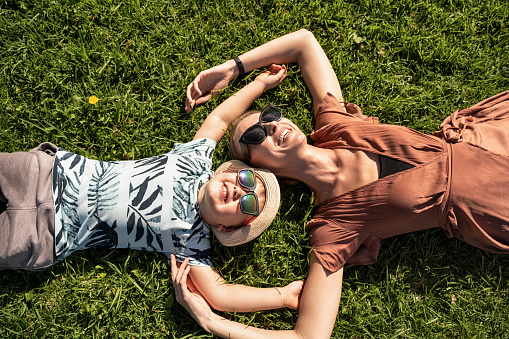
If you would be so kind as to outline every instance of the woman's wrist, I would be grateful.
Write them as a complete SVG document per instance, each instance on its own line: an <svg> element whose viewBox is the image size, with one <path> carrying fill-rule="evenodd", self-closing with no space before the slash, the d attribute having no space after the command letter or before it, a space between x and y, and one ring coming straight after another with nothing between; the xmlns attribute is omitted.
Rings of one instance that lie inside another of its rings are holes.
<svg viewBox="0 0 509 339"><path fill-rule="evenodd" d="M236 60L231 59L223 63L223 66L226 67L230 76L230 81L239 76L239 70L235 61Z"/></svg>
<svg viewBox="0 0 509 339"><path fill-rule="evenodd" d="M199 324L206 332L218 335L220 325L221 325L220 321L222 320L226 320L226 319L212 312L211 315L203 319L196 319Z"/></svg>

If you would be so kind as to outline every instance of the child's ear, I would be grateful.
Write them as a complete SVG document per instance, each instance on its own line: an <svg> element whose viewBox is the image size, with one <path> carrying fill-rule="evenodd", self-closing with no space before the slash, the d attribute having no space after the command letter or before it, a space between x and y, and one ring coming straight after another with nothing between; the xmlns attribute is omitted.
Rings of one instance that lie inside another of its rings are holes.
<svg viewBox="0 0 509 339"><path fill-rule="evenodd" d="M234 227L228 226L220 225L216 227L218 231L223 232L230 232L236 229L238 227Z"/></svg>
<svg viewBox="0 0 509 339"><path fill-rule="evenodd" d="M221 225L217 225L219 226L215 226L217 230L221 232L225 232L224 228L227 226Z"/></svg>

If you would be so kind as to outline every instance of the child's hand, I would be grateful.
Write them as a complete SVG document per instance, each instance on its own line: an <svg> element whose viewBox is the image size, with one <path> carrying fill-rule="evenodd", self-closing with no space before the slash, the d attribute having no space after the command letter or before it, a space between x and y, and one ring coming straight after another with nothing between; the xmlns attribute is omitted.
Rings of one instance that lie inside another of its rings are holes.
<svg viewBox="0 0 509 339"><path fill-rule="evenodd" d="M301 296L304 285L304 281L299 280L293 282L282 288L283 302L284 306L293 309L299 309Z"/></svg>
<svg viewBox="0 0 509 339"><path fill-rule="evenodd" d="M285 65L281 65L271 64L266 71L257 76L254 81L262 82L265 86L265 90L273 88L280 84L286 76L287 70Z"/></svg>
<svg viewBox="0 0 509 339"><path fill-rule="evenodd" d="M177 267L175 256L172 253L171 258L171 262L172 280L175 291L176 300L186 309L197 322L201 324L201 320L210 318L213 314L209 305L203 296L194 288L191 290L187 288L191 287L187 279L190 269L188 265L190 259L186 259L180 266L180 268Z"/></svg>

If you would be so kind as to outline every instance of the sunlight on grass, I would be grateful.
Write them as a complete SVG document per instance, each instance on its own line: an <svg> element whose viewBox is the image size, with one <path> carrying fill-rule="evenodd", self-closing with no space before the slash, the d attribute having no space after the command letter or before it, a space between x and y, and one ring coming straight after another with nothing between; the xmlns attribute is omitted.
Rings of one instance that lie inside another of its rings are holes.
<svg viewBox="0 0 509 339"><path fill-rule="evenodd" d="M188 115L184 113L185 87L199 72L283 34L305 27L314 33L331 60L347 101L358 103L366 114L380 117L381 122L408 126L426 133L434 132L447 115L509 88L509 7L505 1L384 1L380 0L344 1L187 1L5 0L0 3L0 151L9 152L31 149L48 140L67 150L100 160L129 160L166 153L175 142L188 142L211 110L255 75L233 83L219 96ZM332 337L336 338L509 338L509 257L480 251L457 240L447 240L438 229L383 240L377 265L346 269L342 301ZM42 272L0 271L0 338L210 338L174 300L169 268L164 258L158 254L119 250L108 256L109 250L74 254L63 263ZM281 210L273 225L256 241L234 249L214 243L215 266L228 281L262 287L283 285L306 276L310 248L303 228L311 213L310 193L306 187L284 187ZM297 66L290 64L287 79L278 87L266 93L252 106L255 110L269 103L277 105L308 134L312 131L312 102ZM247 314L224 314L229 318L260 327L274 329L292 329L297 317L297 311L282 310ZM214 160L215 166L228 159L227 141L221 140Z"/></svg>

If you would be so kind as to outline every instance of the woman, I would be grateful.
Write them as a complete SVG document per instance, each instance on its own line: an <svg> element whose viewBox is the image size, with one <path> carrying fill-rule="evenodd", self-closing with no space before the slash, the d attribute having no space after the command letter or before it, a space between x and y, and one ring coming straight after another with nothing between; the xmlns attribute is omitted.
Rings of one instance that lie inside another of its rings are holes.
<svg viewBox="0 0 509 339"><path fill-rule="evenodd" d="M458 111L444 121L440 131L431 136L398 126L378 124L377 119L364 116L357 105L344 103L337 78L325 53L310 32L302 30L271 41L224 64L201 73L188 88L188 109L207 100L209 95L220 88L238 74L272 63L298 63L312 96L316 125L311 137L316 143L312 146L307 144L306 137L298 127L275 110L244 116L235 123L231 139L232 154L254 166L270 168L276 175L301 180L314 192L316 207L312 220L305 226L311 237L310 272L303 291L297 323L292 331L265 331L228 321L214 314L201 302L199 294L186 290L186 269L174 270L174 283L178 285L178 299L190 312L205 330L221 336L235 338L285 337L314 338L330 338L339 305L344 266L375 263L381 240L399 234L440 226L449 237L456 237L478 247L497 253L509 253L508 181L504 174L509 166L509 92L502 93L465 110Z"/></svg>

